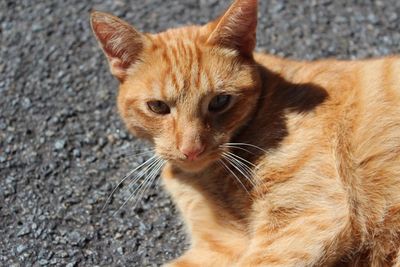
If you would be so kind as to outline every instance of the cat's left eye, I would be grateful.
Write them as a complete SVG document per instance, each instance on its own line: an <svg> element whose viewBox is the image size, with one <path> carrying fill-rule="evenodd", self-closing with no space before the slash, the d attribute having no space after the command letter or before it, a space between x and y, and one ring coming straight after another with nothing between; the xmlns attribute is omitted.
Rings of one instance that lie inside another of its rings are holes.
<svg viewBox="0 0 400 267"><path fill-rule="evenodd" d="M230 96L232 95L223 94L215 96L209 103L208 110L211 112L220 112L225 110L230 105L232 97Z"/></svg>
<svg viewBox="0 0 400 267"><path fill-rule="evenodd" d="M157 101L151 101L147 102L148 108L153 112L160 115L165 115L170 113L170 108L165 102L159 101L155 100Z"/></svg>

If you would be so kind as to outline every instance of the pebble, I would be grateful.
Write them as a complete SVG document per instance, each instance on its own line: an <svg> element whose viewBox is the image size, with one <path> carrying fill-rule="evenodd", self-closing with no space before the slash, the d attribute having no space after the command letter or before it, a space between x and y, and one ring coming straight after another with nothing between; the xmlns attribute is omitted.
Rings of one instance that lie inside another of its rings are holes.
<svg viewBox="0 0 400 267"><path fill-rule="evenodd" d="M27 247L26 245L20 244L22 245L18 245L16 249L17 253L19 254L25 251Z"/></svg>
<svg viewBox="0 0 400 267"><path fill-rule="evenodd" d="M55 150L61 150L65 147L66 143L66 140L64 139L60 140L57 140L54 145Z"/></svg>
<svg viewBox="0 0 400 267"><path fill-rule="evenodd" d="M68 257L68 253L66 251L62 250L61 251L57 251L55 254L59 257L64 258Z"/></svg>
<svg viewBox="0 0 400 267"><path fill-rule="evenodd" d="M77 148L75 148L74 150L73 148L73 153L74 157L80 158L81 156L81 150Z"/></svg>
<svg viewBox="0 0 400 267"><path fill-rule="evenodd" d="M118 253L122 255L124 254L124 248L122 247L118 247L117 250Z"/></svg>
<svg viewBox="0 0 400 267"><path fill-rule="evenodd" d="M75 246L82 245L83 240L84 242L84 238L78 231L74 231L68 234L68 238L70 243Z"/></svg>
<svg viewBox="0 0 400 267"><path fill-rule="evenodd" d="M41 259L40 261L39 259L39 264L43 266L48 265L49 261L45 259Z"/></svg>
<svg viewBox="0 0 400 267"><path fill-rule="evenodd" d="M31 232L28 226L26 225L25 225L17 232L17 236L19 237L29 234Z"/></svg>

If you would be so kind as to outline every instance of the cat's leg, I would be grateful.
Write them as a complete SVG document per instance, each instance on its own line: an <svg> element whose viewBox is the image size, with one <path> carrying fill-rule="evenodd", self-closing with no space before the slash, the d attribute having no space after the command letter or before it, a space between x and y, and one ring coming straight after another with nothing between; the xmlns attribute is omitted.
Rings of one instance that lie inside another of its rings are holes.
<svg viewBox="0 0 400 267"><path fill-rule="evenodd" d="M190 249L177 259L163 266L166 267L190 266L194 267L198 266L201 267L205 266L210 267L231 267L239 258L241 253L243 253L246 242L240 242L235 235L235 233L230 234L218 227L212 229L212 225L210 231L196 231L192 233L192 245Z"/></svg>
<svg viewBox="0 0 400 267"><path fill-rule="evenodd" d="M162 173L164 186L171 195L183 218L188 235L192 247L183 255L177 259L165 265L170 267L174 266L186 266L229 267L234 264L245 249L248 243L248 239L245 233L240 231L230 224L230 219L226 217L220 217L221 214L216 214L220 208L216 207L214 203L202 193L195 189L194 187L182 182L170 172L167 166Z"/></svg>
<svg viewBox="0 0 400 267"><path fill-rule="evenodd" d="M347 193L344 189L338 178L325 178L317 175L318 179L313 178L312 172L307 172L308 175L302 175L293 179L288 183L279 183L268 187L267 195L256 200L253 206L254 211L251 220L252 224L250 228L251 240L249 246L235 266L246 267L261 266L301 267L312 266L331 266L353 248L354 244L358 242L352 238L354 226L351 212L349 208Z"/></svg>
<svg viewBox="0 0 400 267"><path fill-rule="evenodd" d="M236 266L240 267L271 266L299 267L304 266L330 266L342 256L341 253L350 245L349 226L345 217L339 217L334 218L333 214L324 214L317 211L310 212L282 227L275 227L271 224L267 225L259 225L255 230L253 239L248 249L238 262Z"/></svg>

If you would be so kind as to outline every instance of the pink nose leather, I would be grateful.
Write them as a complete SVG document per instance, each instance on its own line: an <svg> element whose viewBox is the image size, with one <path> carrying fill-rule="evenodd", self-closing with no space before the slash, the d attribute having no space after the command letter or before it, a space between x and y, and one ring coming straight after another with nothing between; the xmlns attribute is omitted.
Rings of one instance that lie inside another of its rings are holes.
<svg viewBox="0 0 400 267"><path fill-rule="evenodd" d="M192 161L197 159L199 155L203 152L205 147L203 146L199 147L190 147L182 149L181 152L185 155L187 159Z"/></svg>

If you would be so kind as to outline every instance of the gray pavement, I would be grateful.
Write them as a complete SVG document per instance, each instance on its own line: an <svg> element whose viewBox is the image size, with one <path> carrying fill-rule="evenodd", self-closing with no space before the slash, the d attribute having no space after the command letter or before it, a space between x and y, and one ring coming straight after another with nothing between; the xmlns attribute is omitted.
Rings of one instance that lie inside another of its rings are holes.
<svg viewBox="0 0 400 267"><path fill-rule="evenodd" d="M129 202L118 214L112 215L129 196L128 183L117 190L111 202L101 214L101 210L109 194L127 172L145 160L147 155L133 156L150 148L129 135L118 117L115 104L117 83L108 72L106 61L91 33L88 20L90 10L107 11L125 19L141 30L152 32L192 23L203 23L216 16L226 7L229 1L205 0L129 0L52 1L26 0L0 0L0 266L156 266L181 254L187 245L177 213L166 193L156 182L133 210L133 202ZM279 55L302 59L333 57L351 59L400 53L400 0L373 1L369 0L312 0L306 1L260 0L258 48Z"/></svg>

